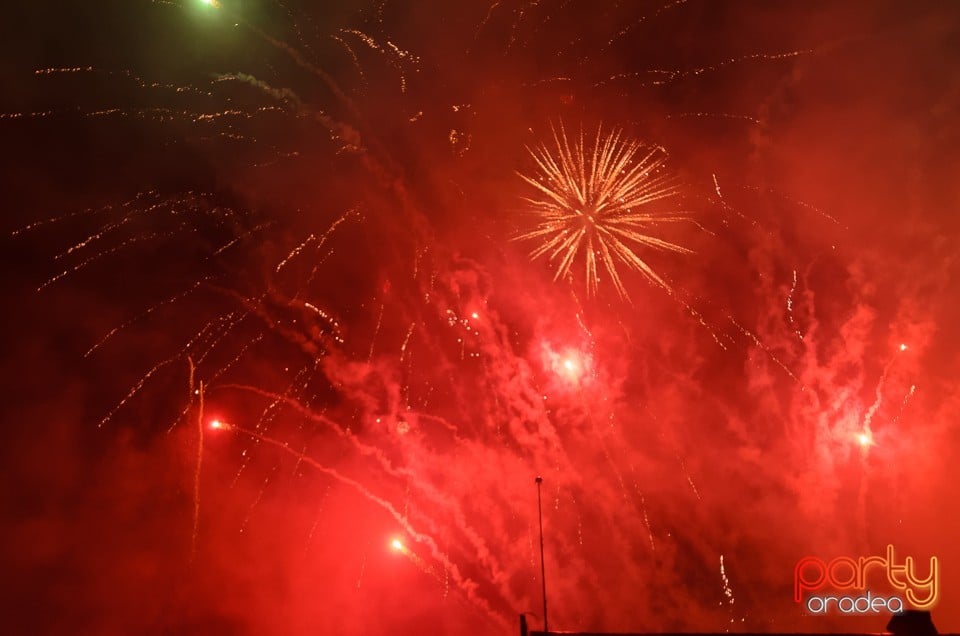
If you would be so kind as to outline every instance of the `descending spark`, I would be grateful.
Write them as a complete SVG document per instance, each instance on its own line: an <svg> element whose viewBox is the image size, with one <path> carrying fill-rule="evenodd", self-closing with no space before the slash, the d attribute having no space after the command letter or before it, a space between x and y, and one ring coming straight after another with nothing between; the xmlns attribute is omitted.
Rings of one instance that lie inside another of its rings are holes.
<svg viewBox="0 0 960 636"><path fill-rule="evenodd" d="M678 461L685 476L693 492L698 500L702 501L702 497L685 464L685 463L678 453L676 456Z"/></svg>
<svg viewBox="0 0 960 636"><path fill-rule="evenodd" d="M657 16L661 13L676 6L684 4L687 0L674 0L674 1L663 6L650 15L643 15L637 20L629 24L618 32L608 40L606 47L612 46L615 41L625 36L630 31L644 22L649 19ZM601 51L607 49L605 47Z"/></svg>
<svg viewBox="0 0 960 636"><path fill-rule="evenodd" d="M677 194L673 178L663 172L666 157L661 148L645 146L636 141L626 139L618 129L604 135L599 126L594 141L586 142L582 133L572 145L561 122L559 129L553 128L554 149L544 145L528 150L539 168L533 177L519 174L523 180L537 190L539 197L524 199L540 221L534 228L517 236L515 240L537 240L543 242L529 254L533 260L545 255L555 268L554 280L570 278L572 266L582 251L588 293L596 294L600 279L600 265L607 272L620 298L629 298L617 267L618 263L640 273L651 282L670 292L671 286L636 253L635 246L685 253L692 253L688 249L649 234L650 229L660 223L685 220L685 216L648 211L645 206Z"/></svg>
<svg viewBox="0 0 960 636"><path fill-rule="evenodd" d="M729 113L697 112L683 112L679 113L666 115L664 119L693 118L714 118L747 121L756 124L761 124L760 120L754 116L741 114Z"/></svg>
<svg viewBox="0 0 960 636"><path fill-rule="evenodd" d="M197 410L197 450L194 474L193 493L193 522L191 538L191 550L190 557L191 561L195 558L199 531L200 509L200 484L203 455L204 429L204 385L201 380L197 392L198 399ZM191 396L194 392L195 366L192 358L188 358L189 364L189 385ZM219 420L214 420L210 427L219 428Z"/></svg>
<svg viewBox="0 0 960 636"><path fill-rule="evenodd" d="M751 339L756 346L765 352L770 359L775 363L792 379L797 383L801 383L799 379L789 367L773 352L771 348L761 341L759 337L748 329L736 321L732 316L728 314L727 319L745 336Z"/></svg>
<svg viewBox="0 0 960 636"><path fill-rule="evenodd" d="M794 330L800 341L802 341L804 337L794 318L793 307L793 297L797 287L798 279L796 270L792 270L792 285L786 300L786 306L789 323L794 327Z"/></svg>
<svg viewBox="0 0 960 636"><path fill-rule="evenodd" d="M361 586L365 570L367 559L367 553L368 552L364 551L361 562L360 568L360 572L356 584L356 588L361 590Z"/></svg>
<svg viewBox="0 0 960 636"><path fill-rule="evenodd" d="M612 75L605 80L597 82L594 86L599 87L609 82L646 77L651 77L650 81L642 82L640 86L660 86L691 77L695 77L707 73L713 72L725 67L751 61L776 61L794 58L814 53L815 49L800 49L778 53L755 53L726 59L716 63L688 69L650 69L642 71L620 73Z"/></svg>
<svg viewBox="0 0 960 636"><path fill-rule="evenodd" d="M906 407L916 391L917 387L916 385L912 385L908 391L905 395L902 401L898 412L891 422L891 424L896 424L901 418Z"/></svg>
<svg viewBox="0 0 960 636"><path fill-rule="evenodd" d="M309 551L310 546L321 518L325 503L331 488L329 484L324 491L317 506L317 509L314 515L314 519L305 541L304 550L304 555L306 555Z"/></svg>
<svg viewBox="0 0 960 636"><path fill-rule="evenodd" d="M723 584L723 590L724 594L727 599L728 604L733 605L735 601L734 595L728 578L726 574L724 559L724 555L720 554L720 572Z"/></svg>
<svg viewBox="0 0 960 636"><path fill-rule="evenodd" d="M176 295L170 297L150 307L136 316L113 328L104 336L84 353L84 357L88 357L119 332L129 327L135 323L145 318L162 307L173 304L185 297L196 290L205 282L209 280L208 276L196 281L186 290Z"/></svg>
<svg viewBox="0 0 960 636"><path fill-rule="evenodd" d="M889 359L884 368L875 390L875 400L868 409L865 414L863 422L863 430L868 436L871 432L871 424L874 417L880 407L883 400L883 393L889 373L899 357L895 355ZM908 349L906 343L901 343L898 348L898 352L902 353ZM861 444L865 445L861 440Z"/></svg>

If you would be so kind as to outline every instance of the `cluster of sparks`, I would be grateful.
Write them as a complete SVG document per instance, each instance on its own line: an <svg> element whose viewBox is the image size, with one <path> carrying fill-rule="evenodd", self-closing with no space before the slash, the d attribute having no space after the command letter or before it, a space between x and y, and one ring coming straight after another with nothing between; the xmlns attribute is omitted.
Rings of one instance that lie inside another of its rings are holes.
<svg viewBox="0 0 960 636"><path fill-rule="evenodd" d="M641 274L652 283L669 291L672 287L636 252L639 247L688 254L688 249L649 233L660 223L685 220L683 215L650 210L650 205L676 195L677 189L674 178L664 171L665 154L660 147L649 147L627 138L618 129L605 134L600 127L590 142L582 132L571 142L562 124L552 130L554 146L542 145L529 151L538 169L533 176L521 174L521 178L536 190L536 195L524 199L539 222L535 227L518 235L516 240L536 240L541 242L530 254L533 259L546 256L555 271L554 280L569 280L575 263L582 258L587 289L590 294L596 294L602 277L608 276L621 298L629 298L618 264Z"/></svg>

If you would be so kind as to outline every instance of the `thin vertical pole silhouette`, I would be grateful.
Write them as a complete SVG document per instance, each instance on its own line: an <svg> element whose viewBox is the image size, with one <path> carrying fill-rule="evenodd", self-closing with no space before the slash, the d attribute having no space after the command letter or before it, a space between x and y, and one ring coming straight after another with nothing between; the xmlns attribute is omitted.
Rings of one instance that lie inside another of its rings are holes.
<svg viewBox="0 0 960 636"><path fill-rule="evenodd" d="M537 485L538 501L539 534L540 540L541 574L543 609L543 620L545 633L549 631L547 613L547 598L545 574L543 529L542 516L541 485L543 480L541 476L537 476L535 480Z"/></svg>

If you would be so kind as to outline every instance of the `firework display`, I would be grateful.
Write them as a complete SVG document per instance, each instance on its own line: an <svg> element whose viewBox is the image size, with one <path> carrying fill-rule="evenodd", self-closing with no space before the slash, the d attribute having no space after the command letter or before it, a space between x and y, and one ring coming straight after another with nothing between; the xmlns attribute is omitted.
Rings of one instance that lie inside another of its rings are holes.
<svg viewBox="0 0 960 636"><path fill-rule="evenodd" d="M525 621L561 630L750 632L882 631L890 613L830 608L824 581L803 576L838 555L874 555L874 563L931 564L927 596L909 589L914 608L928 600L940 631L958 630L956 521L944 512L956 496L958 399L956 167L958 163L957 6L933 3L581 2L574 0L488 2L156 0L70 8L57 18L31 11L0 112L6 160L8 288L6 551L18 589L10 633L511 634ZM863 589L893 603L890 588Z"/></svg>

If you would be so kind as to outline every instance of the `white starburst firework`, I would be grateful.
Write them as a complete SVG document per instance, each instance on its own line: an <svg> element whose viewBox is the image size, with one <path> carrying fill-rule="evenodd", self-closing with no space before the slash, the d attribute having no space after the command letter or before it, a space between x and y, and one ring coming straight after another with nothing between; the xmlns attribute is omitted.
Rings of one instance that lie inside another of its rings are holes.
<svg viewBox="0 0 960 636"><path fill-rule="evenodd" d="M640 273L653 283L671 292L670 285L643 260L635 250L638 246L689 254L689 249L649 234L650 229L660 223L686 220L683 215L648 210L649 204L677 195L675 179L663 171L666 155L662 148L646 146L637 141L626 139L620 130L604 134L600 126L592 143L586 143L583 132L572 145L562 124L552 129L554 148L544 145L528 150L539 168L534 176L518 175L536 189L540 196L523 198L540 221L534 228L517 236L515 240L538 240L543 242L529 254L533 260L545 255L555 268L555 280L570 277L572 268L580 253L584 255L587 293L596 294L600 280L599 261L621 298L629 298L617 267L619 263Z"/></svg>

